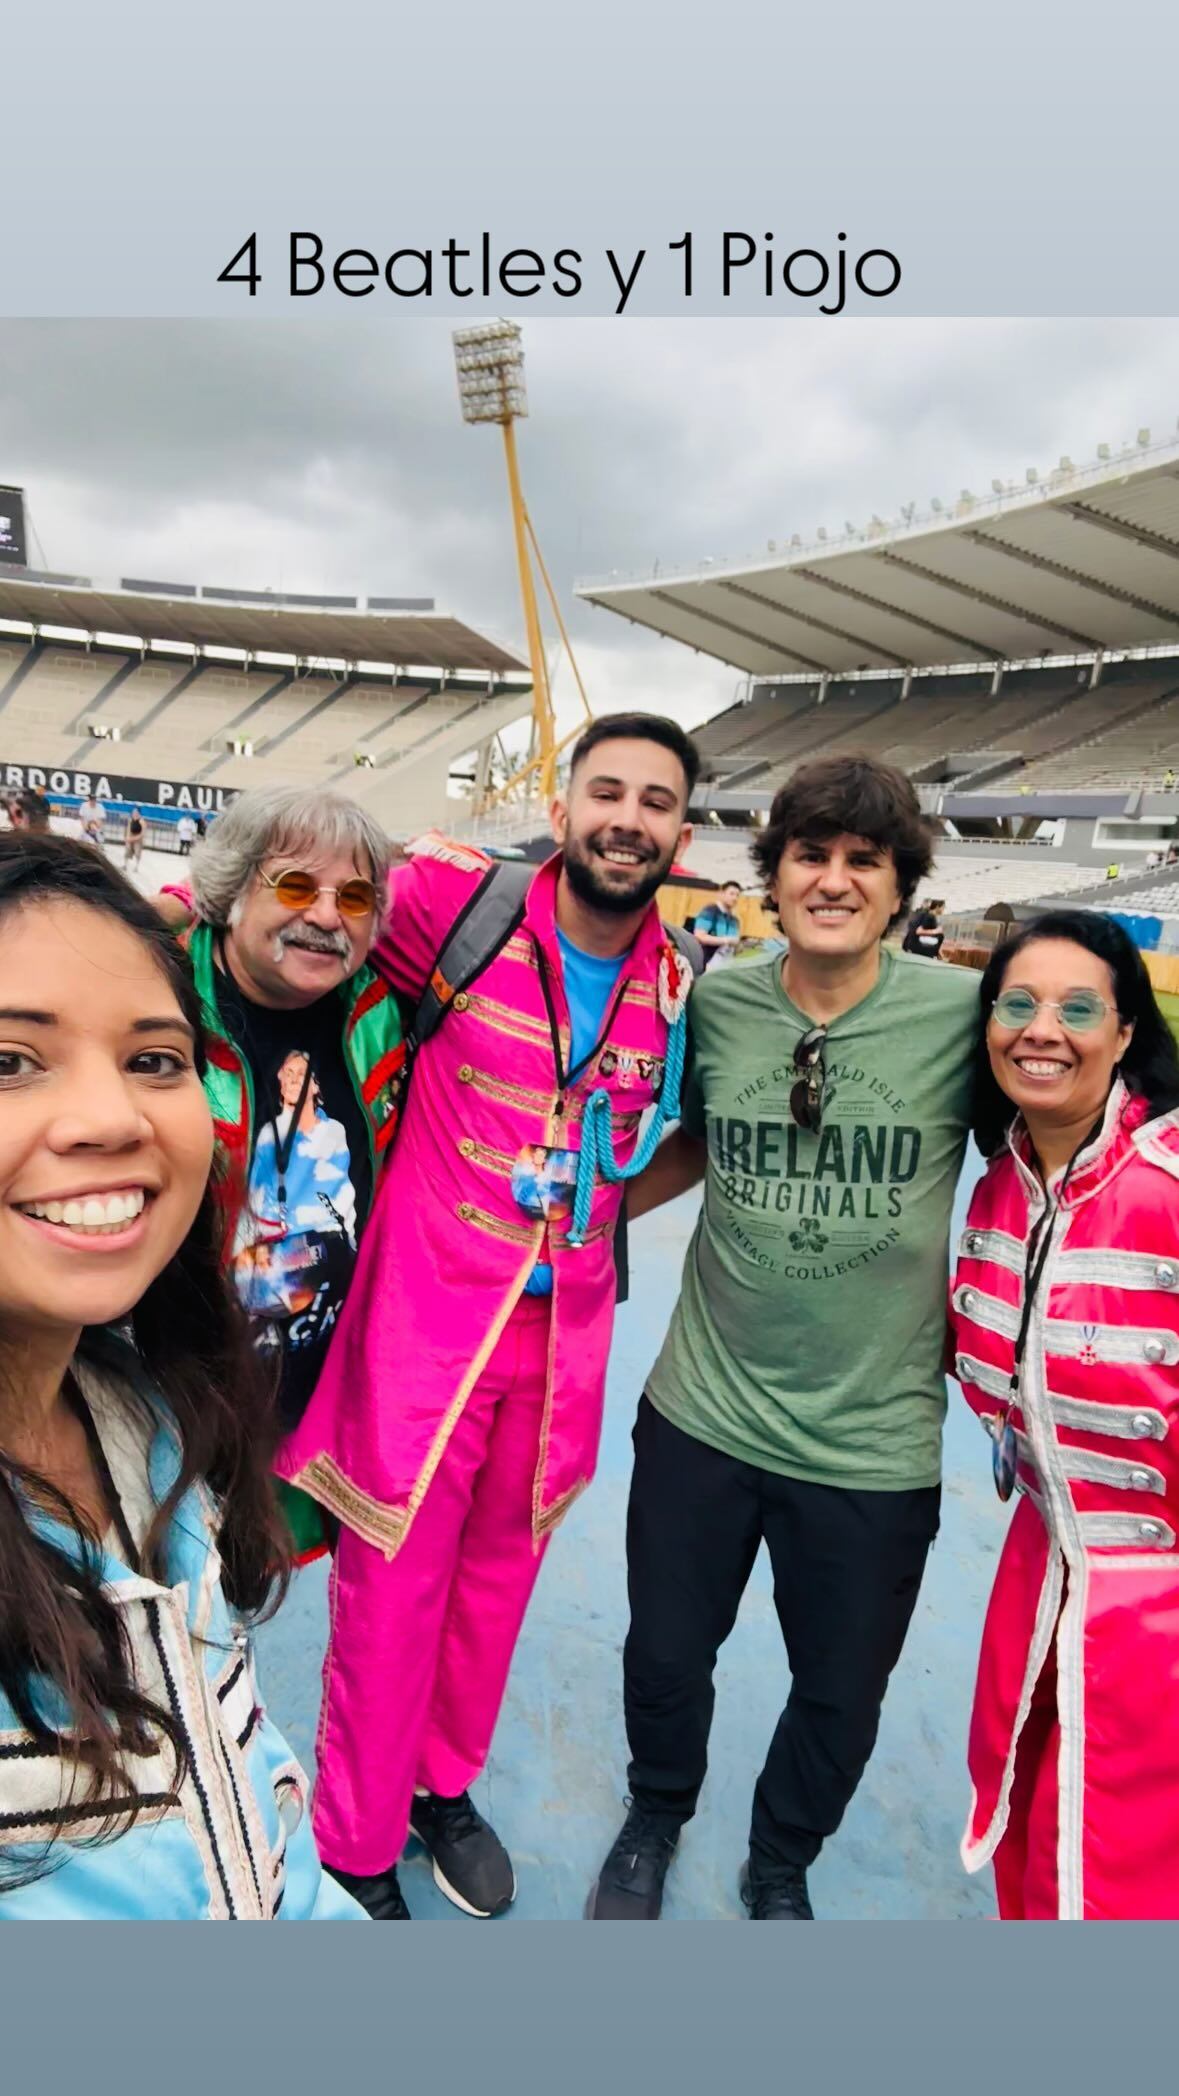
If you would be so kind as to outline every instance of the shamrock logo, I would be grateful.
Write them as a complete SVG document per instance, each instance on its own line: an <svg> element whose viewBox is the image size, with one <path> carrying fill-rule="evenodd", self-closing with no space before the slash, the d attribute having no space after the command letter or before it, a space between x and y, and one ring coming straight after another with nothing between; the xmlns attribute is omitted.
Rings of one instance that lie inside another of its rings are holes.
<svg viewBox="0 0 1179 2096"><path fill-rule="evenodd" d="M817 1221L812 1218L806 1218L790 1233L789 1240L792 1249L797 1252L808 1252L821 1253L829 1241L828 1237L819 1229Z"/></svg>

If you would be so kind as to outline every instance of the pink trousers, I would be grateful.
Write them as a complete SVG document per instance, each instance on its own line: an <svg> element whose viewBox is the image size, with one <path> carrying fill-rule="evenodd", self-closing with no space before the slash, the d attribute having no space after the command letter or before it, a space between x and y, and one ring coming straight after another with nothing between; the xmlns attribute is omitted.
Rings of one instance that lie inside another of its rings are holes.
<svg viewBox="0 0 1179 2096"><path fill-rule="evenodd" d="M404 1845L415 1787L452 1798L466 1789L486 1764L515 1645L544 1551L532 1547L532 1498L545 1390L550 1305L548 1299L522 1297L457 1424L404 1543L393 1561L345 1528L340 1535L330 1586L331 1632L325 1663L313 1819L322 1860L350 1873L374 1875L396 1863Z"/></svg>

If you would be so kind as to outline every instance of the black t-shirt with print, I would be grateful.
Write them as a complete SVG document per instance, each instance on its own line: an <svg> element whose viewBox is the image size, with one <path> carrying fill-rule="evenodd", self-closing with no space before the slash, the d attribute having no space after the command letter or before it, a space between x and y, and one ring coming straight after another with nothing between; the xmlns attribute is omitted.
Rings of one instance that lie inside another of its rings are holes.
<svg viewBox="0 0 1179 2096"><path fill-rule="evenodd" d="M234 1235L232 1275L262 1350L280 1352L279 1408L285 1432L296 1426L310 1400L353 1272L359 1235L372 1201L372 1165L367 1123L342 1050L345 1003L336 991L299 1010L265 1008L247 999L227 971L217 972L216 989L223 1028L250 1067L255 1105L247 1200Z"/></svg>

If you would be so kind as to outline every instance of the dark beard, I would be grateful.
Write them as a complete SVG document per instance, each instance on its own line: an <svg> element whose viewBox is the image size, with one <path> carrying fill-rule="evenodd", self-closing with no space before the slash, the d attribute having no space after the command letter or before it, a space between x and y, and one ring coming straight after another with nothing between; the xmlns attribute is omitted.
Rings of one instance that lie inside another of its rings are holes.
<svg viewBox="0 0 1179 2096"><path fill-rule="evenodd" d="M640 881L626 891L614 888L599 878L592 858L577 856L571 843L567 841L563 854L563 866L571 888L579 901L588 907L610 915L628 915L645 908L654 897L665 879L670 867L670 861L652 862Z"/></svg>

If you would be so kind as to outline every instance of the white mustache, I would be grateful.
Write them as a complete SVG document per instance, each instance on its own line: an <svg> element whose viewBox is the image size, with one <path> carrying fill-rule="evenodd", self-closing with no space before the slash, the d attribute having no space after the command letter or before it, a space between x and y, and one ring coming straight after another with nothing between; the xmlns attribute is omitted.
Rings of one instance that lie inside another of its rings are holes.
<svg viewBox="0 0 1179 2096"><path fill-rule="evenodd" d="M287 947L293 945L318 952L329 953L345 960L349 958L351 949L347 936L342 930L332 933L328 933L312 925L303 925L280 928L275 939L275 960L280 961Z"/></svg>

